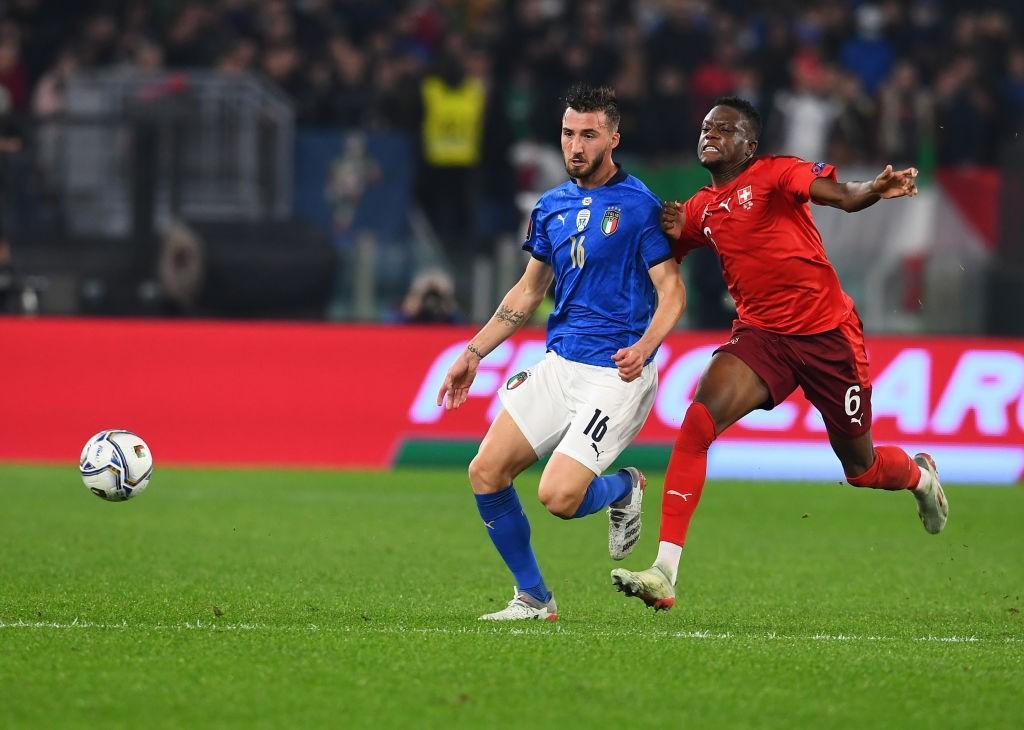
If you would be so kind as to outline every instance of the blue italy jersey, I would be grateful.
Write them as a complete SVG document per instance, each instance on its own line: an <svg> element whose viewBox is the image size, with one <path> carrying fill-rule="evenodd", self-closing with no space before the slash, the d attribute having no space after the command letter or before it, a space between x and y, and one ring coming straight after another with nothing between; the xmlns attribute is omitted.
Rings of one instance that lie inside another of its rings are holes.
<svg viewBox="0 0 1024 730"><path fill-rule="evenodd" d="M611 357L616 351L638 341L650 323L656 306L656 293L647 270L672 257L670 245L659 224L660 200L639 180L621 170L606 184L594 190L583 189L571 180L543 194L532 213L524 249L553 267L555 276L554 309L548 320L547 348L572 361L605 367L616 367Z"/></svg>

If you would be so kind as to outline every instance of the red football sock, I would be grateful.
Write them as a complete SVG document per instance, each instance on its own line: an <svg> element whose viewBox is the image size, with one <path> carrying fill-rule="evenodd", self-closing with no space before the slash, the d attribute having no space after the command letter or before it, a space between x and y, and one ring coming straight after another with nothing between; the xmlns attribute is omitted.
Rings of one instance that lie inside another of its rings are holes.
<svg viewBox="0 0 1024 730"><path fill-rule="evenodd" d="M864 473L856 476L847 475L847 482L853 486L888 490L895 490L914 489L918 484L921 472L919 467L908 454L899 447L891 446L879 446L874 449L875 460L871 467Z"/></svg>
<svg viewBox="0 0 1024 730"><path fill-rule="evenodd" d="M703 404L694 401L687 410L671 454L664 483L660 540L678 545L684 545L689 523L700 499L706 477L707 451L717 435L713 418Z"/></svg>

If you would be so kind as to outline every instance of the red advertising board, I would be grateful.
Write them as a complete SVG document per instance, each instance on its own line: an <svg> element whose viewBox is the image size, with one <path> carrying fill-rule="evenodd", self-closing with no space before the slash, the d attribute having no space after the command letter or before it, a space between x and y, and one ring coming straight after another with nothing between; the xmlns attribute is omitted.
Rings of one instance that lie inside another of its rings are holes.
<svg viewBox="0 0 1024 730"><path fill-rule="evenodd" d="M0 341L6 345L0 368L4 386L0 424L0 460L70 462L90 435L105 428L129 428L147 439L160 463L388 467L405 438L480 439L497 408L496 390L511 376L539 360L544 351L543 332L527 331L505 343L482 363L468 403L457 412L445 412L434 404L445 370L473 332L468 328L176 321L0 318ZM1024 470L1024 341L979 339L868 337L872 368L875 441L925 447L937 454L944 473L960 481L1017 481ZM711 475L742 476L756 462L758 477L819 477L837 472L818 413L798 394L770 412L756 411L724 434L712 451ZM659 355L660 388L654 410L637 440L642 443L670 443L712 349L724 339L722 333L683 333L671 335Z"/></svg>

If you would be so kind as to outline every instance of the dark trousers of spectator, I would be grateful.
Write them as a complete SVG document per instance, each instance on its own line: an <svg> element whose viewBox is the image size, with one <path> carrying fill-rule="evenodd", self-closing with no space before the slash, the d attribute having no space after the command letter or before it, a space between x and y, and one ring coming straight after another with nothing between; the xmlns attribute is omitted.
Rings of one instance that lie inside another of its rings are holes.
<svg viewBox="0 0 1024 730"><path fill-rule="evenodd" d="M421 176L419 196L423 209L452 264L456 266L470 263L475 253L476 230L475 191L476 169L465 167L438 167L424 166Z"/></svg>
<svg viewBox="0 0 1024 730"><path fill-rule="evenodd" d="M419 199L448 260L449 268L454 280L456 300L464 311L468 309L471 300L473 263L477 254L482 251L478 234L476 203L479 197L476 190L477 169L467 167L441 167L423 166L419 183Z"/></svg>

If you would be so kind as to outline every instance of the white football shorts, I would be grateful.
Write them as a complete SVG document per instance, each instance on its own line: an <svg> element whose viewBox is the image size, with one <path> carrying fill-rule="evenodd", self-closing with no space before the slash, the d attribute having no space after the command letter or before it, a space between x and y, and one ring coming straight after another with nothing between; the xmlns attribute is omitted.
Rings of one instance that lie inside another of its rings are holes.
<svg viewBox="0 0 1024 730"><path fill-rule="evenodd" d="M629 383L620 380L617 369L572 362L550 351L540 363L513 376L501 386L499 393L502 404L541 459L556 450L573 458L599 475L609 467L640 431L654 404L658 381L657 370L653 361L645 366L640 377Z"/></svg>

